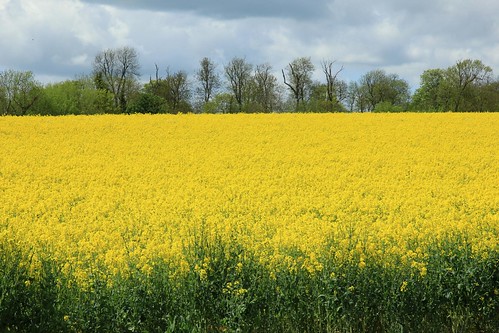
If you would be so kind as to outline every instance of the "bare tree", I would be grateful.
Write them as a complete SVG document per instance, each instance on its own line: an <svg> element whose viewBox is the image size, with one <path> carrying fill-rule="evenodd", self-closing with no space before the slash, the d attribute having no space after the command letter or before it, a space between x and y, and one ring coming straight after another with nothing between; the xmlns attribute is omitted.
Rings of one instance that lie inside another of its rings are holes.
<svg viewBox="0 0 499 333"><path fill-rule="evenodd" d="M322 70L325 75L326 79L326 84L327 100L332 105L339 102L338 93L337 93L339 86L337 78L339 73L344 69L343 65L339 70L333 72L333 66L336 61L327 60L323 60L321 63Z"/></svg>
<svg viewBox="0 0 499 333"><path fill-rule="evenodd" d="M247 63L245 59L241 58L235 57L224 67L226 76L229 82L231 90L238 105L239 111L240 113L243 106L245 89L247 85L251 78L252 66L251 64Z"/></svg>
<svg viewBox="0 0 499 333"><path fill-rule="evenodd" d="M353 81L351 81L348 85L347 90L346 101L345 103L348 111L353 112L356 105L357 105L359 97L359 86L357 82Z"/></svg>
<svg viewBox="0 0 499 333"><path fill-rule="evenodd" d="M298 58L289 63L286 69L286 73L282 69L283 80L284 78L284 84L289 87L294 97L296 104L296 110L299 110L300 104L304 103L306 95L306 91L310 86L312 82L312 78L311 77L314 70L314 66L312 63L310 58L302 57L303 58ZM288 79L285 77L287 72Z"/></svg>
<svg viewBox="0 0 499 333"><path fill-rule="evenodd" d="M188 103L190 96L190 91L187 73L184 71L178 71L172 74L167 69L167 75L166 80L168 85L170 89L171 97L170 102L173 110L178 111L186 111L184 110L180 110L180 106L184 103Z"/></svg>
<svg viewBox="0 0 499 333"><path fill-rule="evenodd" d="M200 61L200 69L196 73L196 78L200 84L200 88L198 90L200 94L203 98L204 103L207 103L213 96L217 89L221 86L221 82L220 77L216 70L216 65L209 58L205 57Z"/></svg>
<svg viewBox="0 0 499 333"><path fill-rule="evenodd" d="M133 91L135 84L139 76L139 62L138 55L135 49L130 47L125 47L116 49L108 49L96 55L93 66L94 77L96 78L96 85L101 86L97 88L104 88L112 93L114 101L114 106L122 112L126 111L127 102L129 97Z"/></svg>
<svg viewBox="0 0 499 333"><path fill-rule="evenodd" d="M277 102L278 98L277 83L277 79L272 73L272 66L269 64L261 64L256 66L255 72L253 77L255 84L256 91L255 92L255 96L258 102L261 106L263 112L271 112L275 109Z"/></svg>

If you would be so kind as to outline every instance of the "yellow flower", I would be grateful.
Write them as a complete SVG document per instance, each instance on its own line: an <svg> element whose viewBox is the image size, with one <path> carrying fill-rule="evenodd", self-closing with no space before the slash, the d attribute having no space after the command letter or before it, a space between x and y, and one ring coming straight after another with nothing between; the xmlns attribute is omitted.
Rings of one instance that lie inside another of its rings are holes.
<svg viewBox="0 0 499 333"><path fill-rule="evenodd" d="M403 292L405 292L407 288L408 283L407 281L403 281L400 287L400 291Z"/></svg>
<svg viewBox="0 0 499 333"><path fill-rule="evenodd" d="M486 259L498 250L499 223L497 209L499 195L497 158L499 123L497 114L405 114L282 114L222 115L115 115L52 117L0 117L0 186L3 201L0 207L0 244L14 244L27 252L35 250L32 259L22 263L36 279L44 259L54 260L83 287L91 286L88 280L92 274L109 275L127 273L132 263L147 273L153 272L156 262L165 262L171 269L169 276L181 279L191 272L193 263L201 259L193 271L204 281L218 264L210 253L193 253L194 249L230 249L234 245L255 256L255 261L268 269L271 278L276 279L279 272L319 274L328 263L353 263L363 270L368 262L388 268L410 269L422 278L427 277L428 249L447 240L467 238L473 257ZM222 251L226 259L234 260L236 273L242 273L244 260Z"/></svg>
<svg viewBox="0 0 499 333"><path fill-rule="evenodd" d="M237 289L237 294L240 296L245 295L248 291L248 290L244 288L241 288Z"/></svg>
<svg viewBox="0 0 499 333"><path fill-rule="evenodd" d="M207 278L207 271L204 269L200 269L199 272L199 276L201 281L205 281Z"/></svg>

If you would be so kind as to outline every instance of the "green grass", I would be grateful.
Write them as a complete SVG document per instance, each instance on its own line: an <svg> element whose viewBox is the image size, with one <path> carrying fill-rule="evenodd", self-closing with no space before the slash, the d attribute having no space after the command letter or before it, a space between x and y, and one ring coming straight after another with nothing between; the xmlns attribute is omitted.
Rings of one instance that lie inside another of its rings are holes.
<svg viewBox="0 0 499 333"><path fill-rule="evenodd" d="M401 266L387 268L366 259L366 266L360 269L357 262L338 262L323 259L323 271L313 274L301 268L292 273L284 266L270 269L259 264L253 255L237 245L197 244L185 249L191 270L179 277L176 268L163 261L154 262L152 272L147 275L132 266L127 274L112 276L102 268L90 277L88 286L78 286L75 276L61 274L61 264L50 259L49 253L42 255L41 266L35 273L27 269L34 253L23 253L13 245L0 244L0 331L29 332L440 332L499 332L499 255L493 252L486 258L475 258L465 246L450 242L428 249L427 274L421 277L419 269ZM199 267L203 267L206 274L200 274Z"/></svg>

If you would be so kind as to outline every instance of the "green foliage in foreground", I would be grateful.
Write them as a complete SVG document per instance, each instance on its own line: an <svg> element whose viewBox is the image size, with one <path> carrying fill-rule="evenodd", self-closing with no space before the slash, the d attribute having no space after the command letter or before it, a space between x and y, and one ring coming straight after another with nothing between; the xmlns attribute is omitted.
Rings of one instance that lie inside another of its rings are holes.
<svg viewBox="0 0 499 333"><path fill-rule="evenodd" d="M215 245L199 245L189 249L191 270L179 279L176 269L161 261L156 262L151 273L146 275L133 267L126 276L107 276L100 271L92 277L89 286L79 287L72 276L63 276L58 264L50 259L45 259L34 277L25 264L33 258L12 246L0 244L0 331L29 332L466 332L499 332L499 253L494 253L485 258L476 258L470 255L469 249L450 244L430 249L425 277L418 270L407 267L386 268L366 260L366 267L360 268L358 262L346 263L324 262L324 270L314 275L299 269L294 273L277 267L273 273L258 264L253 255L236 246L227 247L220 243Z"/></svg>

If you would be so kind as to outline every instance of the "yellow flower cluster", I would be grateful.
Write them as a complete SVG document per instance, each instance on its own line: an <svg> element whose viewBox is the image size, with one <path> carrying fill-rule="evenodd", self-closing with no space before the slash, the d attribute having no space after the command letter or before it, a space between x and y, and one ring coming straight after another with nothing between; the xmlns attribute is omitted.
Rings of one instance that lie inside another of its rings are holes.
<svg viewBox="0 0 499 333"><path fill-rule="evenodd" d="M291 270L304 269L312 273L322 270L322 259L355 260L362 269L370 259L392 266L401 263L418 268L422 277L426 274L425 262L427 245L452 237L464 237L475 255L486 256L489 251L499 250L499 114L288 114L238 115L120 115L0 118L0 242L13 241L66 264L64 269L84 272L98 263L116 273L133 263L148 273L157 257L177 264L180 270L189 270L184 249L197 240L234 242L253 251L264 266L285 265ZM199 265L199 273L202 278L207 271Z"/></svg>

